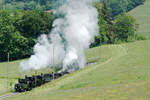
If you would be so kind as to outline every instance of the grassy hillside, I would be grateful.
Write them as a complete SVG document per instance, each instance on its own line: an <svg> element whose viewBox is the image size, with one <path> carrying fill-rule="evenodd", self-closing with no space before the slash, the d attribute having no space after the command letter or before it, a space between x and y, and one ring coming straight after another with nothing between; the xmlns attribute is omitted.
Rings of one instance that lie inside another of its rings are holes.
<svg viewBox="0 0 150 100"><path fill-rule="evenodd" d="M150 0L145 0L147 1L143 4L145 5L140 5L140 6L130 11L129 14L133 15L136 19L140 27L138 31L138 33L143 34L149 37L150 37L150 10L149 12L150 8Z"/></svg>
<svg viewBox="0 0 150 100"><path fill-rule="evenodd" d="M20 62L24 60L20 60L12 62L7 63L9 62L0 63L0 95L8 91L6 91L7 89L7 82L8 84L8 89L11 90L14 88L15 87L13 87L15 83L17 83L18 76L19 77L24 77L25 74L27 74L31 76L33 74L40 74L41 72L44 73L51 72L51 70L49 69L45 69L37 71L33 71L27 72L20 74L19 69L18 67ZM7 73L8 71L8 75ZM7 78L8 76L8 80Z"/></svg>
<svg viewBox="0 0 150 100"><path fill-rule="evenodd" d="M35 89L29 92L21 94L8 100L148 100L150 97L150 62L149 64L150 58L150 42L149 40L147 41L139 41L137 42L118 45L108 45L102 46L99 50L99 47L91 49L87 52L87 60L91 62L96 61L96 64L87 67L71 74L65 76L59 79L45 85L41 87ZM101 59L99 59L99 55L101 55Z"/></svg>

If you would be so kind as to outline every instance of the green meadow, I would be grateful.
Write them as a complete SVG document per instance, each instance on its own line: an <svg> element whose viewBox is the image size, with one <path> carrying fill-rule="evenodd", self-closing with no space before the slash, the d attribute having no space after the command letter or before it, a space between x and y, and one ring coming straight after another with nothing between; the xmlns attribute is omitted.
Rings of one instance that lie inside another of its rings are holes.
<svg viewBox="0 0 150 100"><path fill-rule="evenodd" d="M129 12L129 14L130 14L135 17L136 20L139 25L139 28L138 33L143 34L148 37L150 38L150 10L149 12L150 8L150 0L146 0L144 4L145 5L141 5L134 9Z"/></svg>
<svg viewBox="0 0 150 100"><path fill-rule="evenodd" d="M85 68L72 73L62 77L47 84L37 88L33 89L32 91L17 95L17 96L9 98L8 100L148 100L150 97L150 45L150 40L145 40L147 41L139 41L131 43L122 44L116 45L103 45L103 46L90 49L86 52L86 57L88 62L96 62L96 64L88 66ZM12 62L12 73L15 68L15 67L19 61L17 62ZM14 72L18 73L16 69Z"/></svg>
<svg viewBox="0 0 150 100"><path fill-rule="evenodd" d="M126 43L111 45L103 45L99 47L91 48L85 52L86 57L86 61L91 64L82 69L79 70L55 80L40 87L36 88L31 91L19 94L15 96L9 98L6 100L149 100L150 96L150 40L146 40L144 41L137 41L130 43ZM34 74L46 73L50 73L52 71L50 68L44 69L37 71L32 70L28 72L19 73L19 63L28 59L24 59L10 62L6 62L0 63L0 96L14 91L14 85L17 81L18 78L23 78L26 74L30 76ZM150 0L146 0L144 4L137 7L129 12L130 15L134 16L136 20L139 25L139 29L137 32L138 34L142 34L149 38L150 38ZM2 0L0 0L0 4L1 6ZM10 57L11 59L11 54Z"/></svg>
<svg viewBox="0 0 150 100"><path fill-rule="evenodd" d="M30 72L26 72L20 73L19 68L19 63L25 60L26 60L25 58L24 60L20 60L11 62L8 62L0 63L0 95L8 92L13 91L14 87L14 84L17 83L17 79L20 78L24 78L25 75L29 75L30 76L34 74L38 74L51 72L53 70L49 69L44 69L37 71L35 71L31 70Z"/></svg>

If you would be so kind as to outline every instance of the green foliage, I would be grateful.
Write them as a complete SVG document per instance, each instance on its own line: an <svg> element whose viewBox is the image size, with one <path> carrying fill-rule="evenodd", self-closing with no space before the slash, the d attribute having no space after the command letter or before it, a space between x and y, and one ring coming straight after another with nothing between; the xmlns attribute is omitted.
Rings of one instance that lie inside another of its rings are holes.
<svg viewBox="0 0 150 100"><path fill-rule="evenodd" d="M108 9L108 6L106 2L104 2L103 6L102 4L97 2L96 4L95 2L95 7L97 8L99 16L98 14L99 23L98 21L99 28L100 32L99 30L99 34L96 38L95 36L95 42L90 46L92 47L102 44L106 44L106 43L110 44L115 43L130 42L135 40L136 39L137 39L135 35L135 33L138 28L138 24L136 22L135 18L127 14L121 14L117 16L112 19L111 14Z"/></svg>
<svg viewBox="0 0 150 100"><path fill-rule="evenodd" d="M137 29L138 28L138 24L136 24L136 19L135 21L134 17L131 16L126 14L122 14L118 16L117 16L114 21L114 28L115 32L114 30L115 38L115 40L119 40L127 42L131 41L134 37L135 39L135 32Z"/></svg>
<svg viewBox="0 0 150 100"><path fill-rule="evenodd" d="M136 40L147 40L147 37L146 39L145 35L140 34L136 34Z"/></svg>
<svg viewBox="0 0 150 100"><path fill-rule="evenodd" d="M89 61L93 59L99 58L99 54L101 59L97 60L96 64L85 67L85 68L62 77L38 88L36 88L32 91L24 93L23 94L8 98L11 100L52 100L87 100L130 100L128 99L135 100L141 100L141 98L143 98L142 100L149 100L150 90L150 85L149 87L150 81L150 72L149 68L150 50L150 40L146 40L148 41L139 41L132 43L128 43L116 45L103 45L103 46L90 49L87 52L87 58ZM15 65L12 62L11 65ZM0 67L0 68L4 68L5 67ZM16 72L15 68L14 69Z"/></svg>
<svg viewBox="0 0 150 100"><path fill-rule="evenodd" d="M26 3L24 5L24 10L32 10L36 8L36 3L34 1L30 1L32 2Z"/></svg>
<svg viewBox="0 0 150 100"><path fill-rule="evenodd" d="M5 4L6 8L7 9L11 10L14 9L29 10L49 10L53 8L57 8L65 2L67 0L5 0L6 6ZM113 17L121 13L127 12L136 7L139 5L143 4L146 1L144 0L108 0L108 5L110 13L111 12ZM102 2L106 0L100 0Z"/></svg>
<svg viewBox="0 0 150 100"><path fill-rule="evenodd" d="M5 0L6 4L6 9L12 10L13 9L28 10L49 10L53 8L57 8L58 6L62 5L62 0Z"/></svg>
<svg viewBox="0 0 150 100"><path fill-rule="evenodd" d="M98 16L99 22L98 20L99 30L99 34L96 38L95 36L95 42L90 46L93 46L91 47L96 46L102 43L106 43L107 39L108 40L106 36L106 32L107 28L106 25L107 27L107 23L104 18L104 13L103 15L102 9L103 5L100 3L95 3L95 6L98 12Z"/></svg>
<svg viewBox="0 0 150 100"><path fill-rule="evenodd" d="M9 53L11 57L10 61L11 60L14 60L23 58L28 57L32 54L32 48L35 43L35 39L40 35L44 33L47 34L49 33L52 27L52 23L54 19L54 17L52 14L44 13L46 12L36 11L2 11L4 10L0 11L0 48L0 61L4 61L7 60L7 54Z"/></svg>
<svg viewBox="0 0 150 100"><path fill-rule="evenodd" d="M31 37L35 39L38 36L43 33L48 34L50 31L52 27L53 17L53 15L51 14L46 13L39 11L29 11L21 17L23 18L18 21L20 22L16 24L16 26L23 36L28 37L28 38Z"/></svg>
<svg viewBox="0 0 150 100"><path fill-rule="evenodd" d="M123 13L127 12L140 5L144 3L146 1L144 0L108 0L108 5L111 12L113 16L113 17L121 13Z"/></svg>
<svg viewBox="0 0 150 100"><path fill-rule="evenodd" d="M7 11L1 11L0 14L0 28L1 26L0 33L0 49L1 47L0 52L0 60L2 60L2 61L7 59L7 55L8 53L13 56L10 58L15 59L17 59L19 57L21 58L25 56L26 54L27 56L28 43L27 39L22 36L21 35L14 25L12 24L14 24L16 20L13 16L16 16L12 14L14 13L12 13ZM22 50L23 49L25 50Z"/></svg>
<svg viewBox="0 0 150 100"><path fill-rule="evenodd" d="M95 39L95 43L91 45L94 46L95 46L99 44L104 43L105 44L106 43L110 43L112 40L111 41L112 37L112 30L111 29L112 25L112 21L110 13L107 8L107 5L106 4L102 5L102 4L97 2L96 4L95 2L95 6L98 12L98 16L99 22L98 20L99 30L99 34Z"/></svg>

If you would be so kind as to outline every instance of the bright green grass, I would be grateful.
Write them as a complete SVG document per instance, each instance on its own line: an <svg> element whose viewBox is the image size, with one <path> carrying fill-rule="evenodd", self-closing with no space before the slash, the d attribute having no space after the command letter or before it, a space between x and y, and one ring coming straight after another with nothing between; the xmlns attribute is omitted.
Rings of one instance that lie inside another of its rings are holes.
<svg viewBox="0 0 150 100"><path fill-rule="evenodd" d="M7 85L8 87L8 89L11 90L12 90L15 83L17 83L17 78L20 77L21 77L21 78L25 76L25 74L30 75L30 76L34 74L38 74L50 72L52 71L50 69L46 69L37 71L33 71L20 74L19 70L18 66L19 68L19 63L24 60L19 60L17 61L10 62L8 63L9 62L0 63L0 95L8 91L5 90L7 90ZM8 71L8 75L7 73ZM8 76L8 80L7 78Z"/></svg>
<svg viewBox="0 0 150 100"><path fill-rule="evenodd" d="M20 61L14 61L16 62L12 62L8 63L7 62L3 63L0 63L0 94L6 92L7 88L7 84L8 82L8 87L9 89L12 88L12 87L16 81L17 77L19 76L18 67L17 67ZM8 69L8 81L7 78L7 67Z"/></svg>
<svg viewBox="0 0 150 100"><path fill-rule="evenodd" d="M150 38L150 0L146 0L144 4L145 5L140 5L140 6L130 11L129 14L130 14L135 17L135 18L137 21L139 25L139 28L138 33L143 34L148 37Z"/></svg>
<svg viewBox="0 0 150 100"><path fill-rule="evenodd" d="M35 89L29 92L21 94L8 100L149 100L150 96L150 41L148 40L146 41L139 41L137 42L118 45L108 45L102 46L100 50L99 47L91 49L87 52L87 59L91 62L96 61L97 63L96 65L92 65L71 74L65 76L59 79L45 85L41 87ZM101 55L101 60L95 58L99 58L100 53Z"/></svg>

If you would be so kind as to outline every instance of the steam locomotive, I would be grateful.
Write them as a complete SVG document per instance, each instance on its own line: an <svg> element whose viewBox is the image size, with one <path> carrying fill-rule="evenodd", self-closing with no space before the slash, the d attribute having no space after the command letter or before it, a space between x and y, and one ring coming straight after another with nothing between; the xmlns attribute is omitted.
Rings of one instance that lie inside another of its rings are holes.
<svg viewBox="0 0 150 100"><path fill-rule="evenodd" d="M19 83L15 84L14 88L15 92L22 92L29 91L36 87L40 86L53 80L54 79L58 79L58 78L67 74L69 74L69 72L61 72L59 73L53 73L49 74L48 72L48 74L34 75L30 77L29 78L26 74L25 77L26 78L22 79L18 78L18 82Z"/></svg>

